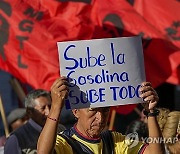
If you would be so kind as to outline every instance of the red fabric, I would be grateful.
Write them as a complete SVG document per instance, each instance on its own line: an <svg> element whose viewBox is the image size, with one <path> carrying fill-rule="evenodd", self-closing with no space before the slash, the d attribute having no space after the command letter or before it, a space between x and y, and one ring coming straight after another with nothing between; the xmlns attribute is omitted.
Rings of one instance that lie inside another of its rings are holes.
<svg viewBox="0 0 180 154"><path fill-rule="evenodd" d="M179 48L180 48L180 15L179 17L180 11L180 2L179 2L175 0L150 0L152 1L146 0L134 0L133 6L138 13L150 24L155 28L159 30L163 35L167 36L172 43ZM169 57L171 64L172 71L171 75L166 81L171 83L174 84L180 84L178 72L180 72L179 68L180 64L180 52L178 52L170 55Z"/></svg>
<svg viewBox="0 0 180 154"><path fill-rule="evenodd" d="M156 87L166 81L177 67L177 63L179 55L179 48L171 43L171 39L165 35L153 25L148 22L127 2L123 0L109 0L103 1L97 0L93 1L89 0L83 0L80 2L63 2L52 0L12 0L14 1L8 0L5 1L1 0L0 3L0 68L11 73L21 81L29 84L35 88L43 88L49 90L52 83L59 75L59 67L57 47L56 43L57 41L78 40L113 37L139 35L140 33L143 37L143 41L145 64L147 80L151 82L155 88ZM24 39L23 43L18 40L19 36ZM179 77L176 75L173 80L179 81ZM35 12L32 14L27 10L32 10Z"/></svg>
<svg viewBox="0 0 180 154"><path fill-rule="evenodd" d="M118 114L121 114L126 115L131 113L137 105L135 104L131 104L129 105L124 105L111 107L111 110L115 110Z"/></svg>

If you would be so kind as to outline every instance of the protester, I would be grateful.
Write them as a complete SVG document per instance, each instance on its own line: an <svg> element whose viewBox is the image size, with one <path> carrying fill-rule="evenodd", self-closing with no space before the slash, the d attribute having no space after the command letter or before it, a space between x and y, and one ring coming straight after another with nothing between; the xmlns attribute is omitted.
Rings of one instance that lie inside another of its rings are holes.
<svg viewBox="0 0 180 154"><path fill-rule="evenodd" d="M180 133L180 130L178 128L180 121L180 111L171 111L168 115L168 116L163 129L163 135L165 138L169 138L170 136L170 138L174 137Z"/></svg>
<svg viewBox="0 0 180 154"><path fill-rule="evenodd" d="M7 120L9 127L10 132L15 130L26 123L28 119L28 117L26 113L26 109L24 108L15 108L17 109L13 109L9 114L7 117Z"/></svg>
<svg viewBox="0 0 180 154"><path fill-rule="evenodd" d="M46 121L47 116L48 116L51 104L51 97L49 93L49 92L46 91L41 89L37 89L30 92L25 99L25 105L27 114L30 118L27 123L22 126L13 132L8 139L5 145L4 152L5 154L9 154L32 153L36 153L37 151L37 144L38 138L43 127Z"/></svg>
<svg viewBox="0 0 180 154"><path fill-rule="evenodd" d="M168 115L162 131L164 139L166 140L165 142L167 147L167 151L171 154L176 154L180 153L180 143L179 139L180 135L180 111L171 111Z"/></svg>
<svg viewBox="0 0 180 154"><path fill-rule="evenodd" d="M180 150L180 142L177 140L179 140L180 130L180 112L178 111L171 111L170 113L170 110L166 108L158 108L159 112L159 116L158 114L157 119L161 132L162 130L163 137L163 141L165 144L165 149L167 154L177 154Z"/></svg>
<svg viewBox="0 0 180 154"><path fill-rule="evenodd" d="M41 134L38 141L38 154L50 154L54 152L58 154L86 153L96 153L94 154L103 153L114 153L118 154L123 153L148 153L153 152L153 154L160 154L164 152L164 145L161 143L151 143L148 145L141 142L137 142L130 140L126 141L124 136L117 132L112 132L108 131L102 132L107 123L109 112L109 107L92 108L78 109L74 109L73 113L77 119L77 123L69 130L67 130L62 133L57 135L56 133L59 117L61 113L61 110L64 105L64 101L68 94L68 83L66 77L61 77L54 82L51 88L52 106L45 125ZM147 113L148 119L148 123L149 137L154 138L161 137L161 133L158 124L156 120L156 115L159 113L155 109L157 104L158 98L157 94L149 82L143 82L140 89L141 93L140 97L145 101L147 101L146 106ZM130 144L133 142L134 144Z"/></svg>
<svg viewBox="0 0 180 154"><path fill-rule="evenodd" d="M26 109L24 108L15 108L17 109L13 109L9 114L7 117L8 127L9 125L9 130L10 132L14 131L18 128L25 124L27 122L28 118L28 116L26 114ZM6 137L4 135L4 139L3 137L1 138L0 139L0 154L3 154L1 153L5 154L4 153L4 145L6 141Z"/></svg>

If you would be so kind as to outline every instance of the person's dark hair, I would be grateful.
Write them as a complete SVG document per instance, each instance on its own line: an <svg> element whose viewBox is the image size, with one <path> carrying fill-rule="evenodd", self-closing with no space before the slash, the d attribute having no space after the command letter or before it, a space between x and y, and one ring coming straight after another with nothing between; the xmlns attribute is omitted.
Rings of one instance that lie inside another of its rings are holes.
<svg viewBox="0 0 180 154"><path fill-rule="evenodd" d="M45 97L49 97L50 101L51 99L51 97L49 92L45 90L41 89L35 89L37 90L33 90L29 92L25 99L25 107L28 108L34 108L35 104L34 100L37 98L41 97L41 96Z"/></svg>
<svg viewBox="0 0 180 154"><path fill-rule="evenodd" d="M148 129L147 124L139 120L134 120L136 121L131 122L127 128L126 135L127 135L131 133L135 133L135 131L138 135L138 136L140 140L143 136L143 138L148 137Z"/></svg>

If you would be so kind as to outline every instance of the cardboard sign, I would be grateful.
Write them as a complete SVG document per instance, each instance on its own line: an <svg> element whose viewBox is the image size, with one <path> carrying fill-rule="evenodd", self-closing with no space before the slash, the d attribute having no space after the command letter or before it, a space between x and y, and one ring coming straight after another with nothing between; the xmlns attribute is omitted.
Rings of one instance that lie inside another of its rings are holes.
<svg viewBox="0 0 180 154"><path fill-rule="evenodd" d="M58 47L60 66L60 72L61 76L67 76L70 83L70 87L69 96L65 103L67 109L81 108L85 108L89 107L93 108L98 107L112 106L130 104L140 103L143 101L139 96L139 91L140 85L145 79L144 63L143 58L142 45L140 36L136 36L134 37L128 37L114 38L102 39L86 40L76 41L62 42L58 42Z"/></svg>

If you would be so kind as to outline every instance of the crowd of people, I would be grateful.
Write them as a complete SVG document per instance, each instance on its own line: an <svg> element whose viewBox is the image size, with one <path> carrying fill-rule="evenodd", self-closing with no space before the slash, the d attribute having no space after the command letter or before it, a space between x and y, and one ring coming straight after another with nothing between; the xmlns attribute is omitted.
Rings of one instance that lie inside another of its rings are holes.
<svg viewBox="0 0 180 154"><path fill-rule="evenodd" d="M164 153L169 153L176 154L180 153L180 143L179 139L180 131L180 111L170 111L169 109L161 108L157 108L158 99L158 95L149 82L143 82L140 89L141 94L140 97L145 101L141 118L134 121L128 126L125 135L122 135L121 132L108 130L107 124L110 111L110 107L74 109L65 118L66 111L64 108L64 101L68 94L68 82L66 77L59 77L53 84L50 92L42 89L36 89L28 93L25 99L25 108L19 108L12 111L7 118L11 133L4 143L4 148L3 153L8 154L34 153L45 154L57 153L58 154L71 154L75 153L80 154L108 154L110 153L115 154L142 153L146 154L151 152L159 154Z"/></svg>

